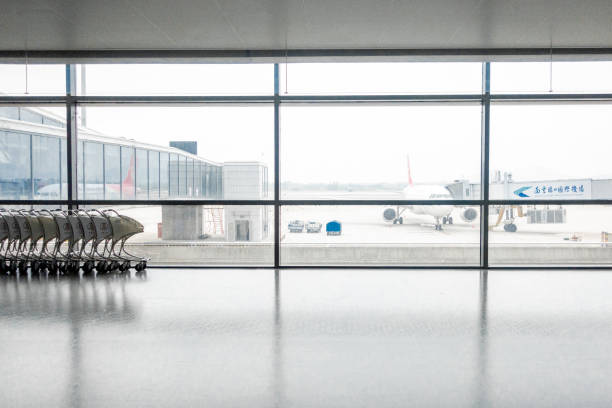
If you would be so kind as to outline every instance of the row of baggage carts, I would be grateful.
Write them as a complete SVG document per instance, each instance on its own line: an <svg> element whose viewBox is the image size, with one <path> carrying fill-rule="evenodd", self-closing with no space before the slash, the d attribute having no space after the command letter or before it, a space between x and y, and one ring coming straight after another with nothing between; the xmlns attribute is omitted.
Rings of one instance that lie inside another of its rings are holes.
<svg viewBox="0 0 612 408"><path fill-rule="evenodd" d="M135 256L127 252L124 246L127 240L136 234L143 232L143 224L112 209L68 210L22 210L0 209L0 274L33 274L48 273L54 275L78 275L82 269L84 274L106 274L115 273L128 274L133 267L139 273L146 269L148 259Z"/></svg>

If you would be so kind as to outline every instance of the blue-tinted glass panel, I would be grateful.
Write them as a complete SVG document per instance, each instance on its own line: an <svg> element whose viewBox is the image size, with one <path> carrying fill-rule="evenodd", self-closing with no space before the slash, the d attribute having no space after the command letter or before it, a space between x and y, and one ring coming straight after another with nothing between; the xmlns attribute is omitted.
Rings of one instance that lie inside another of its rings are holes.
<svg viewBox="0 0 612 408"><path fill-rule="evenodd" d="M19 120L19 107L9 106L0 106L0 118L15 120Z"/></svg>
<svg viewBox="0 0 612 408"><path fill-rule="evenodd" d="M0 197L7 199L30 199L32 196L30 149L31 137L29 134L23 133L0 131Z"/></svg>
<svg viewBox="0 0 612 408"><path fill-rule="evenodd" d="M187 196L187 174L186 157L181 155L179 155L179 194L182 198L183 197Z"/></svg>
<svg viewBox="0 0 612 408"><path fill-rule="evenodd" d="M56 137L51 137L36 135L32 135L32 161L33 183L34 197L48 200L61 198L61 184L60 173L61 169L60 160L61 156L60 149L60 139Z"/></svg>
<svg viewBox="0 0 612 408"><path fill-rule="evenodd" d="M159 195L160 184L159 163L159 159L160 153L156 151L148 151L149 167L149 199L158 199L160 194Z"/></svg>
<svg viewBox="0 0 612 408"><path fill-rule="evenodd" d="M121 161L120 146L108 144L104 146L104 152L105 158L104 162L105 168L105 199L121 199L121 167L120 165Z"/></svg>
<svg viewBox="0 0 612 408"><path fill-rule="evenodd" d="M91 142L84 142L84 162L85 166L84 170L85 188L84 198L92 200L95 199L104 199L104 177L103 154L103 146L101 143Z"/></svg>
<svg viewBox="0 0 612 408"><path fill-rule="evenodd" d="M195 195L193 186L194 178L194 163L193 159L189 158L187 160L187 196L191 197Z"/></svg>
<svg viewBox="0 0 612 408"><path fill-rule="evenodd" d="M194 196L198 198L201 198L201 185L202 181L201 172L202 163L198 161L194 161Z"/></svg>
<svg viewBox="0 0 612 408"><path fill-rule="evenodd" d="M169 197L169 154L161 151L160 156L160 198L164 199Z"/></svg>
<svg viewBox="0 0 612 408"><path fill-rule="evenodd" d="M179 185L178 154L170 154L169 163L170 190L170 197L177 197L179 193Z"/></svg>
<svg viewBox="0 0 612 408"><path fill-rule="evenodd" d="M209 167L206 163L202 163L201 170L202 183L201 181L202 188L202 196L206 198L208 198L209 190L208 192L209 178Z"/></svg>
<svg viewBox="0 0 612 408"><path fill-rule="evenodd" d="M136 199L148 199L148 158L147 151L143 149L136 149Z"/></svg>

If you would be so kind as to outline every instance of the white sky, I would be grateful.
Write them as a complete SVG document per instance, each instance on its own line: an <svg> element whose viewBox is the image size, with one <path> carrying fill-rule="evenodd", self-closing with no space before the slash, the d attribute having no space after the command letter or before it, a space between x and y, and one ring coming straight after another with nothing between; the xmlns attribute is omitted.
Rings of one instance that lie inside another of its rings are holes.
<svg viewBox="0 0 612 408"><path fill-rule="evenodd" d="M298 105L284 106L281 111L281 180L299 182L347 182L366 183L406 181L406 155L410 155L414 181L419 182L445 182L463 178L478 180L480 160L480 107L476 105L440 105L407 104L378 106L367 105L339 106ZM612 177L609 155L612 114L612 105L600 104L575 105L494 105L491 112L491 169L512 172L516 180L561 178ZM216 106L138 107L87 107L87 126L104 133L166 146L170 140L198 140L199 155L213 161L258 160L273 168L273 110L271 106L241 107ZM337 93L479 93L481 85L481 63L364 63L360 64L290 64L287 76L282 65L281 93ZM87 70L87 95L197 94L270 95L273 91L273 65L88 65ZM612 92L612 63L608 62L556 63L549 63L492 63L492 92L550 92L573 92ZM29 66L27 84L28 94L63 94L65 85L64 66ZM0 66L0 92L23 95L26 89L25 66Z"/></svg>

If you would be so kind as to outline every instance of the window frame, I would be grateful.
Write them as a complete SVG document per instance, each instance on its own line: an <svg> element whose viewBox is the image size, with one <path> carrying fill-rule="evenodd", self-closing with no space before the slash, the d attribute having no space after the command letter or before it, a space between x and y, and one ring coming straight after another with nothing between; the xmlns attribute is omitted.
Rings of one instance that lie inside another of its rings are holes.
<svg viewBox="0 0 612 408"><path fill-rule="evenodd" d="M525 204L520 200L507 200L489 199L489 182L490 110L492 102L504 102L520 104L561 103L570 101L575 103L612 102L612 93L578 93L566 94L550 93L492 94L490 89L491 75L491 63L486 55L478 57L482 64L482 92L472 94L374 95L286 95L279 92L280 86L279 63L274 63L274 95L196 96L78 96L76 90L76 64L66 64L66 94L59 96L0 96L0 106L39 106L63 104L66 108L66 169L67 199L57 200L36 200L32 199L2 200L3 205L64 205L71 209L81 206L139 204L144 200L91 200L78 196L78 181L83 175L77 175L77 167L82 168L83 152L76 147L83 142L78 139L77 112L79 105L112 105L121 104L146 105L165 104L174 105L185 104L274 105L274 178L272 195L260 200L224 200L222 194L223 185L218 183L222 175L221 169L209 164L201 165L201 182L204 186L205 199L195 200L179 196L182 190L180 183L177 190L179 197L173 198L172 161L168 155L168 199L163 199L161 190L159 199L147 200L147 204L162 205L269 205L274 207L274 264L271 268L281 269L298 268L313 268L374 269L378 268L421 269L606 269L610 266L533 266L523 265L508 267L490 266L488 258L489 245L488 232L489 217L487 209L492 205L510 205ZM280 105L285 104L301 104L330 104L451 103L476 103L481 105L481 170L480 181L481 189L480 198L465 200L281 200L279 171L280 167ZM330 267L325 265L299 266L293 267L280 263L280 210L282 206L308 205L440 205L441 202L450 205L468 205L480 208L480 262L478 266L442 265L430 266L367 266L363 265ZM556 200L530 200L529 205L612 205L612 199L582 200ZM522 59L520 50L514 50L508 55ZM454 55L452 50L441 50L439 55L446 56ZM339 54L344 58L364 56L349 53ZM38 58L59 58L51 53ZM582 54L585 50L576 50L575 54ZM159 184L161 189L163 180L160 176ZM123 161L123 145L120 155ZM602 55L610 50L601 50ZM60 177L63 181L63 166ZM251 53L247 57L257 57ZM121 58L120 52L116 57Z"/></svg>

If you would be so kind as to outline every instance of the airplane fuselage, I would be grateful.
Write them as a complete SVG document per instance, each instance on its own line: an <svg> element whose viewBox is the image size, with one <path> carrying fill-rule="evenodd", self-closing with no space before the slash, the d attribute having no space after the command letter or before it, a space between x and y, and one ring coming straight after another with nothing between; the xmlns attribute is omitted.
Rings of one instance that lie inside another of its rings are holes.
<svg viewBox="0 0 612 408"><path fill-rule="evenodd" d="M410 185L404 189L402 193L405 200L450 200L452 197L449 192L444 186L438 185ZM453 209L452 205L440 204L442 205L415 205L407 206L405 207L415 214L424 215L430 215L434 217L444 217L450 215Z"/></svg>

